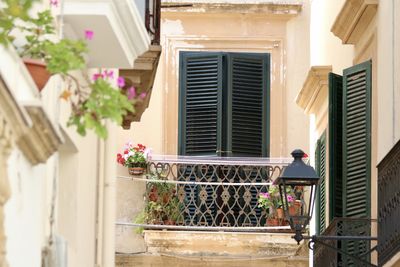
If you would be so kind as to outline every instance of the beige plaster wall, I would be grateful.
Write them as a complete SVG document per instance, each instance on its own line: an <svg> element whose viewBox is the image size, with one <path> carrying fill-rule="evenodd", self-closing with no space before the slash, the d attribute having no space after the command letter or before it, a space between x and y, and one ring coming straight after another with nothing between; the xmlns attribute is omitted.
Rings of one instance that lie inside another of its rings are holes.
<svg viewBox="0 0 400 267"><path fill-rule="evenodd" d="M343 45L340 39L333 35L330 29L332 26L345 1L346 0L337 0L333 1L321 0L311 0L310 31L310 62L311 66L326 65L332 65L332 69L334 73L341 74L343 69L352 66L353 56L354 53L352 45Z"/></svg>
<svg viewBox="0 0 400 267"><path fill-rule="evenodd" d="M136 143L142 143L152 148L155 154L176 154L178 143L178 103L179 51L213 51L256 52L271 53L272 62L271 97L271 157L288 157L290 152L295 148L308 148L308 118L295 104L294 100L302 81L308 70L309 58L309 31L307 26L309 22L309 5L305 4L304 9L298 16L287 22L287 18L266 16L262 14L216 13L190 13L162 12L162 25L161 44L163 48L148 109L144 113L140 122L132 123L130 131L119 129L117 143L121 151L125 142L130 140ZM143 183L118 179L117 220L126 221L132 221L142 204L143 196ZM135 252L144 251L143 238L126 227L117 226L117 252ZM126 168L118 167L118 175L127 175ZM126 201L137 203L129 209L126 205Z"/></svg>
<svg viewBox="0 0 400 267"><path fill-rule="evenodd" d="M309 25L310 21L310 12L311 5L308 1L304 1L301 14L287 22L286 42L287 48L286 85L287 85L286 102L287 111L286 130L286 151L284 155L289 156L292 151L297 148L300 148L308 154L311 152L309 145L310 123L307 115L305 115L303 111L295 102L298 91L302 86L309 69L310 63L310 29Z"/></svg>
<svg viewBox="0 0 400 267"><path fill-rule="evenodd" d="M308 42L304 37L303 31L307 37L307 13L301 15L300 21L287 26L284 18L272 18L261 14L215 13L211 14L203 13L184 13L164 12L162 22L162 34L161 39L163 50L149 107L144 114L140 123L133 123L130 131L126 133L120 132L121 143L130 138L153 147L156 153L177 154L178 120L178 85L179 51L225 51L248 52L268 52L272 55L271 104L271 157L286 157L293 148L307 144L308 129L305 115L293 104L297 89L301 82L301 75L306 72L303 63L308 61L306 49ZM287 54L295 64L288 66L287 61ZM288 45L287 38L301 46ZM297 128L297 135L291 130ZM290 124L290 134L287 133ZM225 29L229 25L229 32Z"/></svg>

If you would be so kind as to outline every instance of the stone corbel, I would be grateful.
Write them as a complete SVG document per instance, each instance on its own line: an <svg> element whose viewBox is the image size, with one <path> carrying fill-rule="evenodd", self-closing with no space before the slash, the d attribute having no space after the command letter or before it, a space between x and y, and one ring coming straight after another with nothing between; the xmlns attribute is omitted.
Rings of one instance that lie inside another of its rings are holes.
<svg viewBox="0 0 400 267"><path fill-rule="evenodd" d="M306 114L313 114L317 112L320 108L323 103L328 97L328 75L332 70L332 66L313 66L309 71L308 75L304 83L302 88L296 98L296 103L304 110Z"/></svg>
<svg viewBox="0 0 400 267"><path fill-rule="evenodd" d="M346 0L344 5L337 17L330 31L336 36L341 39L343 44L356 44L360 38L367 28L370 23L373 19L377 11L378 5L378 0Z"/></svg>
<svg viewBox="0 0 400 267"><path fill-rule="evenodd" d="M52 154L57 151L59 146L63 143L63 139L61 134L49 119L47 115L41 105L26 105L24 106L30 117L33 123L32 127L31 127L17 140L17 144L19 148L24 154L33 166L39 163L45 163Z"/></svg>

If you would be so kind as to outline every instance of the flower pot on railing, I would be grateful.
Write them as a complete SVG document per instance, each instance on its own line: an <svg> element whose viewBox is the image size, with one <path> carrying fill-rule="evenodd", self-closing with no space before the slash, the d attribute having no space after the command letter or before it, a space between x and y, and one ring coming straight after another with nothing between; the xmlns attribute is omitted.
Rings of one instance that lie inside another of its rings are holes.
<svg viewBox="0 0 400 267"><path fill-rule="evenodd" d="M145 171L145 168L143 167L129 167L128 170L130 175L143 175Z"/></svg>
<svg viewBox="0 0 400 267"><path fill-rule="evenodd" d="M46 64L42 61L34 59L23 59L23 61L25 65L33 79L39 91L41 91L47 83L51 76L51 73L47 71Z"/></svg>

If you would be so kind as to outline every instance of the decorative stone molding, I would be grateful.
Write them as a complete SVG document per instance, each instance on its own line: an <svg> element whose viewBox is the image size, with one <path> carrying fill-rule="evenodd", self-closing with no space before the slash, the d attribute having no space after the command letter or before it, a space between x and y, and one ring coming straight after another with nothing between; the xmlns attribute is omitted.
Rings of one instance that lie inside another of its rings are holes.
<svg viewBox="0 0 400 267"><path fill-rule="evenodd" d="M59 146L63 143L63 139L61 134L55 129L57 129L49 119L43 108L39 105L26 105L25 108L30 116L33 122L33 126L29 128L23 136L17 140L17 144L20 149L31 163L31 164L35 165L39 163L45 163L52 154L57 151Z"/></svg>
<svg viewBox="0 0 400 267"><path fill-rule="evenodd" d="M16 139L24 133L27 126L30 126L30 122L29 118L22 108L16 102L12 94L8 89L0 73L0 266L8 266L6 260L6 240L4 228L4 206L11 194L7 173L7 160Z"/></svg>
<svg viewBox="0 0 400 267"><path fill-rule="evenodd" d="M343 44L356 44L374 17L377 11L378 5L378 0L347 0L344 5L337 17L330 31L336 36L341 39Z"/></svg>
<svg viewBox="0 0 400 267"><path fill-rule="evenodd" d="M285 17L292 18L290 17L296 16L301 12L302 4L298 1L269 1L264 0L248 1L231 1L216 0L188 1L180 0L176 1L172 0L164 0L162 3L162 12L180 12L199 13L203 13L206 11L212 13L244 13L270 15Z"/></svg>
<svg viewBox="0 0 400 267"><path fill-rule="evenodd" d="M310 69L302 88L296 98L296 103L304 110L306 114L310 114L315 113L323 102L328 96L327 88L328 82L328 75L332 70L332 66L314 66Z"/></svg>

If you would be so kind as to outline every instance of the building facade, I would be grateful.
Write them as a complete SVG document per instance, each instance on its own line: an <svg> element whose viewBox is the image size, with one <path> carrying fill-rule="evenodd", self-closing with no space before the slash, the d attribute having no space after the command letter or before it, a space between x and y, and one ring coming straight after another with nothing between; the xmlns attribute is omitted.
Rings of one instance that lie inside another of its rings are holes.
<svg viewBox="0 0 400 267"><path fill-rule="evenodd" d="M66 126L70 112L70 106L59 97L65 85L59 77L53 76L40 93L22 60L12 46L0 46L0 95L0 116L1 120L0 133L0 170L1 174L0 193L0 266L114 266L115 238L115 187L116 167L115 162L117 126L107 122L108 139L104 140L89 132L84 138L77 134L75 128ZM85 29L93 32L87 57L89 68L86 73L74 73L75 77L85 82L87 76L107 69L114 72L115 77L122 76L129 85L140 79L147 80L137 88L145 92L150 92L152 85L152 75L157 65L160 48L157 40L158 28L155 12L159 6L155 5L150 6L148 1L37 1L31 10L32 15L38 10L50 9L55 18L56 34L59 38L84 39ZM128 126L133 118L127 116L124 121ZM137 109L145 109L147 100L143 100L143 106ZM113 51L111 56L104 50Z"/></svg>

